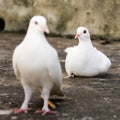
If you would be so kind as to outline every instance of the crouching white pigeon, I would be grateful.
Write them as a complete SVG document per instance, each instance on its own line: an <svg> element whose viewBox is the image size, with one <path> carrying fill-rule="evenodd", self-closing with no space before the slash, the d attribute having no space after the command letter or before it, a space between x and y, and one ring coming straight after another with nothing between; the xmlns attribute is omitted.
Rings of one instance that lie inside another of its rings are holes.
<svg viewBox="0 0 120 120"><path fill-rule="evenodd" d="M75 38L78 38L79 42L79 44L77 46L66 48L65 51L67 53L65 63L65 68L68 75L67 77L78 76L83 76L90 77L95 76L99 74L106 73L111 66L111 62L108 57L94 47L91 41L89 32L87 28L83 27L78 27L77 32Z"/></svg>
<svg viewBox="0 0 120 120"><path fill-rule="evenodd" d="M13 68L16 76L21 82L24 90L25 96L24 102L23 103L20 109L17 109L13 111L16 113L26 112L29 110L28 105L29 102L31 98L31 96L34 90L37 88L41 91L41 96L42 96L44 100L44 104L42 110L39 112L42 112L44 114L49 113L54 113L54 111L52 112L48 107L49 96L52 95L58 95L63 96L63 93L61 89L62 85L62 73L60 64L58 59L58 55L55 49L49 44L44 35L44 32L49 33L49 30L47 26L47 22L45 17L41 16L34 16L30 21L28 29L26 35L24 39L15 49L13 55Z"/></svg>

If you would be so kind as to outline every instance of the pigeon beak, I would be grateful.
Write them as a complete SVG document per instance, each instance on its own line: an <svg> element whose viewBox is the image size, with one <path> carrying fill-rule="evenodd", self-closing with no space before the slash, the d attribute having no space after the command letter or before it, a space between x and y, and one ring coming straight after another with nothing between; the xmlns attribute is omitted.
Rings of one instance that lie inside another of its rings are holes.
<svg viewBox="0 0 120 120"><path fill-rule="evenodd" d="M49 30L47 26L46 26L42 28L43 30L43 32L45 32L49 34Z"/></svg>
<svg viewBox="0 0 120 120"><path fill-rule="evenodd" d="M80 34L76 34L75 37L75 39L80 37Z"/></svg>

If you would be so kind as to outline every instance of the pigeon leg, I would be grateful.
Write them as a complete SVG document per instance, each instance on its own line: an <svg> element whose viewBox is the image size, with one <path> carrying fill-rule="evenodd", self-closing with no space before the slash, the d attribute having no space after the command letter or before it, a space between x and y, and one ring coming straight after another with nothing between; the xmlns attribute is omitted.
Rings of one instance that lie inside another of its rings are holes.
<svg viewBox="0 0 120 120"><path fill-rule="evenodd" d="M48 104L51 108L56 109L56 106L52 101L48 100ZM40 97L44 100L43 96Z"/></svg>
<svg viewBox="0 0 120 120"><path fill-rule="evenodd" d="M44 104L42 110L37 110L36 113L42 113L42 115L44 115L48 113L49 114L56 114L57 112L49 110L48 105L48 100L49 102L48 98L49 100L50 89L46 88L48 89L43 89L41 95L41 97L42 95L44 99L42 100L44 100Z"/></svg>
<svg viewBox="0 0 120 120"><path fill-rule="evenodd" d="M12 111L15 113L26 113L32 109L30 108L28 108L28 104L31 98L33 91L32 87L24 83L22 84L23 86L24 91L25 95L25 98L23 103L20 109L16 109Z"/></svg>
<svg viewBox="0 0 120 120"><path fill-rule="evenodd" d="M67 76L65 76L64 79L71 78L73 76L69 75Z"/></svg>
<svg viewBox="0 0 120 120"><path fill-rule="evenodd" d="M65 78L71 78L72 76L72 78L76 77L76 75L72 73L71 74L63 78L67 79Z"/></svg>

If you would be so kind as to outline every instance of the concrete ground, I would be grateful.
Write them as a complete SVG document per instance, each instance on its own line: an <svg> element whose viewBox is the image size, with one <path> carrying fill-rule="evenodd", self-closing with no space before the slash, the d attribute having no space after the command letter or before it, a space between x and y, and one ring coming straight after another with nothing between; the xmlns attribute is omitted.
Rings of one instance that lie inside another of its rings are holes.
<svg viewBox="0 0 120 120"><path fill-rule="evenodd" d="M9 110L20 107L23 101L24 97L24 93L21 85L14 75L12 67L12 56L14 48L19 44L24 37L24 34L6 33L1 33L0 36L0 120L45 120L43 119L50 120L119 120L120 118L120 42L112 42L104 44L103 45L104 41L98 39L93 41L93 43L98 49L102 51L107 55L108 55L112 62L112 66L110 70L109 69L108 74L90 78L80 77L75 78L63 79L63 89L65 96L64 98L59 98L55 97L50 99L57 105L56 111L59 112L55 115L47 115L43 116L40 114L34 114L35 110L40 109L42 108L43 102L39 97L40 93L37 91L34 93L29 105L34 109L30 112L28 113L16 114L12 114L14 113L9 114ZM47 37L48 41L56 48L59 54L60 60L64 60L66 54L64 53L64 49L69 46L72 46L78 43L78 41L73 39L70 39L62 37ZM64 62L61 62L63 70L63 76L67 76L66 75L64 68Z"/></svg>

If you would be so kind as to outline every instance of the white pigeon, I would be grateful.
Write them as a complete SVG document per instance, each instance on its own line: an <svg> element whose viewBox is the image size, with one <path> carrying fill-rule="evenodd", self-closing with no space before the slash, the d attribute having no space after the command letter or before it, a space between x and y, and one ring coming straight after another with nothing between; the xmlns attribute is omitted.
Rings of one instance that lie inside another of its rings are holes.
<svg viewBox="0 0 120 120"><path fill-rule="evenodd" d="M78 38L79 42L79 44L77 46L66 48L65 51L67 53L65 63L65 68L68 75L67 77L78 76L83 76L90 77L95 76L99 74L106 73L111 66L111 62L109 58L100 51L96 49L93 45L91 41L89 32L87 28L83 27L78 27L77 32L75 38Z"/></svg>
<svg viewBox="0 0 120 120"><path fill-rule="evenodd" d="M13 55L13 66L14 72L17 78L20 79L21 82L24 90L25 96L25 98L21 108L15 111L16 113L25 112L28 110L29 110L28 105L29 102L31 98L31 96L33 92L36 88L39 88L41 92L41 95L44 99L44 104L42 110L43 113L47 113L50 112L48 105L49 96L52 95L63 95L62 90L61 92L62 82L62 72L58 57L58 55L56 51L48 42L45 37L44 32L49 33L49 30L47 26L47 21L45 17L41 16L35 16L31 18L28 29L26 35L24 39L15 49Z"/></svg>

